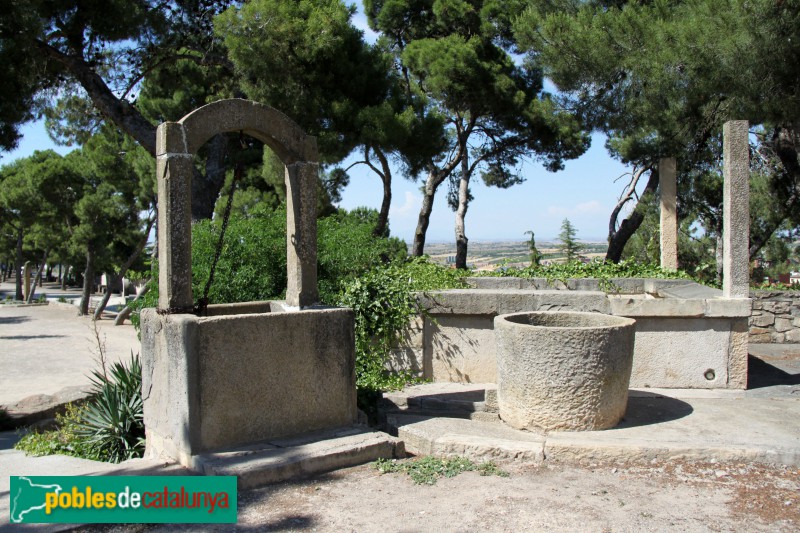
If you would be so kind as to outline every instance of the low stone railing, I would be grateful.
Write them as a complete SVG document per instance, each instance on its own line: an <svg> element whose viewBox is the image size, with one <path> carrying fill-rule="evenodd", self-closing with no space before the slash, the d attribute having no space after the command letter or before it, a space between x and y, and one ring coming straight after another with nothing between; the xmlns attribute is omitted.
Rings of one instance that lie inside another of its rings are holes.
<svg viewBox="0 0 800 533"><path fill-rule="evenodd" d="M615 290L611 294L599 289L598 280L569 280L565 283L513 278L480 278L468 280L474 288L430 292L419 295L420 304L428 310L428 317L412 322L390 366L395 369L406 369L437 382L496 383L496 365L494 317L508 313L542 311L564 311L595 312L636 319L636 335L631 386L663 388L725 388L740 389L746 387L748 326L752 302L748 299L725 299L720 291L682 280L629 279L614 280Z"/></svg>

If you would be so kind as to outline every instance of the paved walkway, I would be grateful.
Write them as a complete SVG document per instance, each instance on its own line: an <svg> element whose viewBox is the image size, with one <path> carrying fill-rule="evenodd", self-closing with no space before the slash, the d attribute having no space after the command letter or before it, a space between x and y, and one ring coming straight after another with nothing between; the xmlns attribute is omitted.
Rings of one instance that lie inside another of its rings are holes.
<svg viewBox="0 0 800 533"><path fill-rule="evenodd" d="M103 344L108 362L130 359L131 352L139 354L140 344L135 329L129 324L114 326L112 320L100 320L95 322L89 317L79 317L75 308L65 304L53 304L42 306L24 306L0 305L0 405L10 406L29 396L37 394L53 395L65 388L84 386L90 382L86 376L98 367L99 354L98 341Z"/></svg>

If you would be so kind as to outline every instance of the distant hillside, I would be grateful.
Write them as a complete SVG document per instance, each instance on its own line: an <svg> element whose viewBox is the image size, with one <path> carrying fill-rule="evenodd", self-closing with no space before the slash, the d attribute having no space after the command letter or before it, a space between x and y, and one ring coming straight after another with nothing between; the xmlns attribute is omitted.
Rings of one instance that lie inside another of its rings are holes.
<svg viewBox="0 0 800 533"><path fill-rule="evenodd" d="M511 266L522 267L530 265L530 255L527 241L470 241L467 260L469 268L481 270L492 270L500 266ZM425 251L434 262L445 265L454 264L456 250L455 243L426 243ZM537 242L537 248L544 255L543 259L545 263L549 261L558 262L563 261L564 257L557 251L558 243L551 241ZM607 250L607 242L590 242L579 240L585 247L582 256L589 258L603 258Z"/></svg>

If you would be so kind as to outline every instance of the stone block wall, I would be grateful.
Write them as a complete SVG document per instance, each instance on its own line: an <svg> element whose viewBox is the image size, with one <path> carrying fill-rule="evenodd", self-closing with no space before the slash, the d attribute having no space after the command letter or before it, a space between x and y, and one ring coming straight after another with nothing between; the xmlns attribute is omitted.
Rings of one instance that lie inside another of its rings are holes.
<svg viewBox="0 0 800 533"><path fill-rule="evenodd" d="M750 343L800 343L800 291L751 291L752 305L752 312L749 322Z"/></svg>

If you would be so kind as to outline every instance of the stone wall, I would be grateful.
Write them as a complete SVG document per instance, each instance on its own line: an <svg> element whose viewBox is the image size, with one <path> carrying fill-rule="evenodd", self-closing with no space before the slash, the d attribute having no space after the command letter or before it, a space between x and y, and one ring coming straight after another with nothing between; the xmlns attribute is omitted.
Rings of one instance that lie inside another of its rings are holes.
<svg viewBox="0 0 800 533"><path fill-rule="evenodd" d="M751 291L752 305L752 314L749 321L750 343L800 343L800 291Z"/></svg>
<svg viewBox="0 0 800 533"><path fill-rule="evenodd" d="M632 318L637 321L631 387L686 388L720 388L741 389L746 387L748 324L751 308L750 299L727 299L721 297L722 291L682 280L660 280L638 279L626 280L620 295L597 291L597 280L567 280L565 289L571 285L580 286L580 290L537 289L538 280L522 280L511 278L488 278L469 281L476 289L457 289L419 294L419 303L428 310L428 316L410 325L390 365L393 369L410 371L434 382L496 383L496 354L494 318L502 314L532 311L571 311L596 312Z"/></svg>

